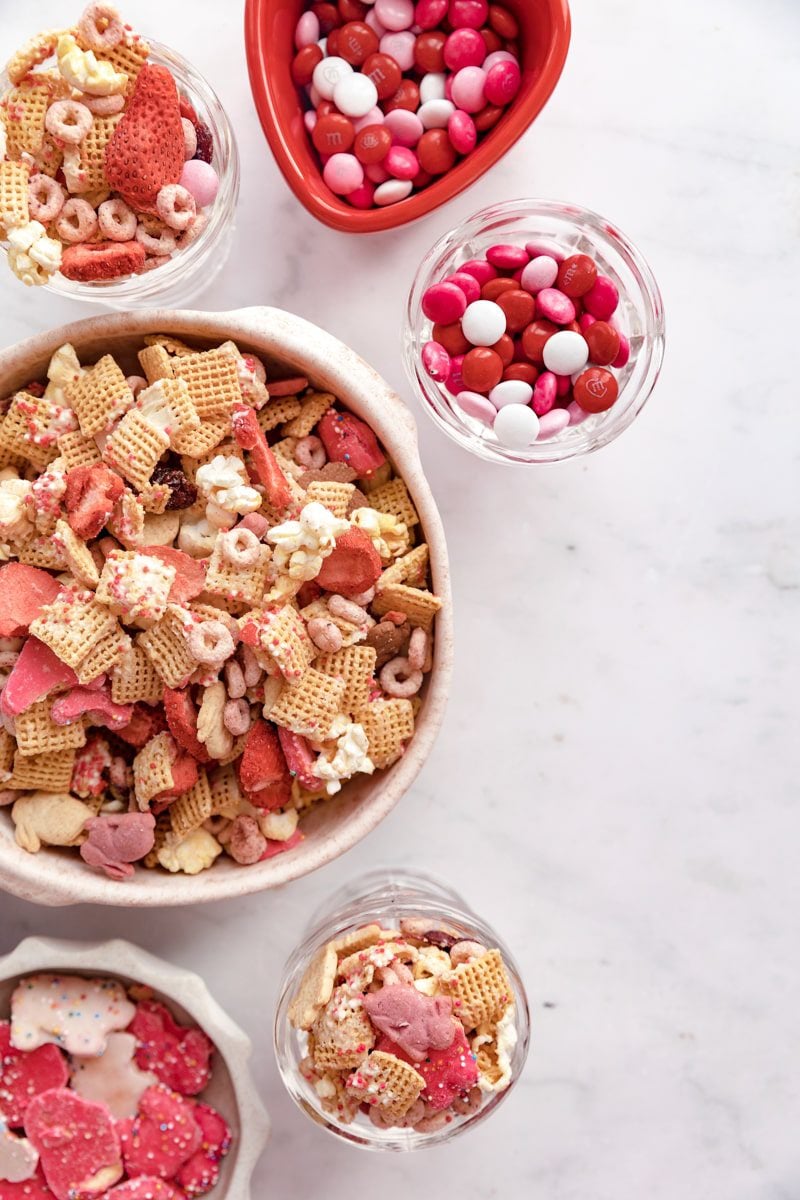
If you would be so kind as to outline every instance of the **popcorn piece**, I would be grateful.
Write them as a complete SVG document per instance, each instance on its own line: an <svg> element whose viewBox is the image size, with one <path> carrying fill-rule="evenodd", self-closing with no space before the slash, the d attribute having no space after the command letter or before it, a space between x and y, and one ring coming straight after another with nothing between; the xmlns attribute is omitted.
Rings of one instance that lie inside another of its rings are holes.
<svg viewBox="0 0 800 1200"><path fill-rule="evenodd" d="M204 829L197 829L182 841L173 845L165 845L158 851L158 863L172 873L180 872L191 875L197 874L211 866L215 860L222 852L222 847L216 839Z"/></svg>
<svg viewBox="0 0 800 1200"><path fill-rule="evenodd" d="M394 558L404 552L408 545L408 527L393 514L379 511L371 507L360 507L351 512L350 519L354 526L362 530L370 538L382 561L391 563Z"/></svg>
<svg viewBox="0 0 800 1200"><path fill-rule="evenodd" d="M128 75L115 71L111 63L98 59L92 50L82 50L71 33L64 33L59 37L56 49L59 69L62 76L72 87L82 92L97 96L108 96L125 90Z"/></svg>
<svg viewBox="0 0 800 1200"><path fill-rule="evenodd" d="M478 1084L482 1092L490 1094L502 1091L509 1086L512 1078L512 1055L518 1039L516 1024L515 1006L511 1003L495 1025L490 1022L482 1023L478 1026L475 1036L471 1040L471 1049L476 1058L478 1071Z"/></svg>
<svg viewBox="0 0 800 1200"><path fill-rule="evenodd" d="M176 576L176 569L155 557L136 552L116 550L108 554L96 591L97 599L128 624L136 624L143 628L160 618L166 613L171 588Z"/></svg>
<svg viewBox="0 0 800 1200"><path fill-rule="evenodd" d="M371 775L376 768L368 755L368 739L362 726L348 721L346 717L337 717L330 729L328 739L335 742L335 749L332 753L320 753L314 767L315 774L322 780L327 781L324 788L329 796L341 791L341 781L351 778L355 773L359 772Z"/></svg>
<svg viewBox="0 0 800 1200"><path fill-rule="evenodd" d="M29 502L32 492L32 485L27 481L13 477L0 479L0 541L15 542L25 540L33 533L33 523L30 513L31 506Z"/></svg>
<svg viewBox="0 0 800 1200"><path fill-rule="evenodd" d="M309 580L316 578L322 568L323 560L333 552L337 539L349 529L349 522L336 517L320 503L313 502L304 506L297 520L288 521L270 529L267 536L270 542L274 544L273 561L279 570L285 570L292 579Z"/></svg>
<svg viewBox="0 0 800 1200"><path fill-rule="evenodd" d="M243 462L235 456L217 455L207 464L197 470L196 483L207 502L207 517L214 524L214 515L221 511L220 515L230 517L257 511L261 505L261 495L249 484L246 468Z"/></svg>

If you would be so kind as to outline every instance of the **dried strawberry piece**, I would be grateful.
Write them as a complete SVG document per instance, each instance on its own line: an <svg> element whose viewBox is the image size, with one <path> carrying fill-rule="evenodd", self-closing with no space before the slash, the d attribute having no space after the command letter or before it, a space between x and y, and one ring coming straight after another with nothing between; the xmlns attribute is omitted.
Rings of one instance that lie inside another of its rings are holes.
<svg viewBox="0 0 800 1200"><path fill-rule="evenodd" d="M141 749L149 740L157 734L166 730L166 721L163 711L146 705L142 703L135 703L131 719L127 725L115 731L123 741L137 749Z"/></svg>
<svg viewBox="0 0 800 1200"><path fill-rule="evenodd" d="M197 141L197 147L193 158L211 164L213 157L213 136L208 126L203 122L198 120L195 124L195 130Z"/></svg>
<svg viewBox="0 0 800 1200"><path fill-rule="evenodd" d="M160 464L155 467L151 478L154 484L159 484L168 486L171 493L166 505L167 510L181 510L191 507L197 500L198 490L181 469Z"/></svg>
<svg viewBox="0 0 800 1200"><path fill-rule="evenodd" d="M435 1109L446 1109L458 1096L468 1092L478 1081L478 1071L476 1058L466 1038L463 1028L458 1024L452 1043L445 1049L429 1049L421 1062L414 1061L405 1051L388 1037L382 1036L376 1044L376 1049L392 1054L410 1063L427 1082L420 1096Z"/></svg>
<svg viewBox="0 0 800 1200"><path fill-rule="evenodd" d="M309 580L304 582L301 586L297 595L297 601L301 609L312 603L322 595L322 589L315 580Z"/></svg>
<svg viewBox="0 0 800 1200"><path fill-rule="evenodd" d="M200 1028L179 1025L165 1006L154 1000L142 1000L137 1005L136 1013L127 1030L137 1038L137 1046L134 1056L138 1067L144 1071L151 1071L165 1085L187 1095L198 1095L208 1084L211 1076L210 1059L215 1045Z"/></svg>
<svg viewBox="0 0 800 1200"><path fill-rule="evenodd" d="M350 413L343 413L331 408L324 416L319 423L317 432L323 443L329 460L347 463L356 473L358 477L367 477L384 464L386 460L374 434L367 424Z"/></svg>
<svg viewBox="0 0 800 1200"><path fill-rule="evenodd" d="M146 257L145 249L139 242L133 241L124 242L103 241L95 243L82 243L64 248L59 270L64 277L74 281L85 282L114 279L138 273L144 265Z"/></svg>
<svg viewBox="0 0 800 1200"><path fill-rule="evenodd" d="M179 181L183 168L185 147L178 92L173 76L167 68L146 63L139 73L132 97L105 150L105 168L109 185L132 207L141 212L155 212L156 199L162 187Z"/></svg>
<svg viewBox="0 0 800 1200"><path fill-rule="evenodd" d="M291 502L291 494L285 477L273 452L267 444L265 436L258 423L256 413L245 405L238 404L233 406L232 426L234 435L239 445L251 455L252 463L259 480L266 490L268 502L278 510L288 507Z"/></svg>
<svg viewBox="0 0 800 1200"><path fill-rule="evenodd" d="M132 1177L147 1175L169 1180L173 1179L180 1168L198 1149L202 1141L202 1131L193 1114L194 1104L176 1092L161 1085L155 1085L146 1089L140 1098L137 1116L120 1123L120 1136L125 1172Z"/></svg>
<svg viewBox="0 0 800 1200"><path fill-rule="evenodd" d="M26 1110L33 1097L52 1088L65 1087L70 1076L65 1056L55 1044L45 1044L32 1051L19 1050L11 1045L10 1023L3 1020L0 1024L0 1116L11 1129L23 1127Z"/></svg>
<svg viewBox="0 0 800 1200"><path fill-rule="evenodd" d="M24 391L38 398L42 397L46 390L44 385L40 381L36 380L25 384Z"/></svg>
<svg viewBox="0 0 800 1200"><path fill-rule="evenodd" d="M370 538L364 531L356 527L352 527L337 538L335 548L323 561L322 567L315 581L326 590L345 595L355 595L368 590L375 584L382 571L381 559Z"/></svg>
<svg viewBox="0 0 800 1200"><path fill-rule="evenodd" d="M251 803L261 808L274 808L287 801L291 793L291 780L282 748L275 727L260 717L250 728L239 765L239 778L241 786ZM279 799L285 795L286 799Z"/></svg>
<svg viewBox="0 0 800 1200"><path fill-rule="evenodd" d="M61 590L61 586L54 577L44 570L17 562L8 562L0 567L0 637L16 637L27 633L31 623L40 613L43 606L52 602Z"/></svg>
<svg viewBox="0 0 800 1200"><path fill-rule="evenodd" d="M312 751L306 738L278 725L277 730L280 742L290 773L297 778L302 786L312 791L322 786L322 780L313 772L317 757Z"/></svg>
<svg viewBox="0 0 800 1200"><path fill-rule="evenodd" d="M230 1128L219 1113L209 1105L196 1103L193 1110L194 1117L202 1131L202 1145L184 1164L177 1173L175 1181L186 1193L188 1197L200 1196L210 1191L217 1183L220 1172L220 1163L230 1148L232 1137Z"/></svg>
<svg viewBox="0 0 800 1200"><path fill-rule="evenodd" d="M181 118L188 119L195 127L199 119L194 108L185 96L179 94L179 109Z"/></svg>
<svg viewBox="0 0 800 1200"><path fill-rule="evenodd" d="M197 719L198 713L188 689L168 689L164 690L163 701L167 721L171 733L177 743L200 763L206 764L212 761L205 747L197 738Z"/></svg>
<svg viewBox="0 0 800 1200"><path fill-rule="evenodd" d="M67 471L64 500L70 526L77 536L86 540L96 537L100 533L113 511L115 504L124 491L124 483L120 476L101 463L90 466L79 466Z"/></svg>
<svg viewBox="0 0 800 1200"><path fill-rule="evenodd" d="M176 573L168 597L169 603L184 605L199 595L205 588L206 563L201 560L196 560L177 548L166 546L145 546L140 548L139 553L157 558L168 566L174 566Z"/></svg>
<svg viewBox="0 0 800 1200"><path fill-rule="evenodd" d="M264 861L284 852L291 850L301 843L304 839L304 835L299 829L287 839L283 841L268 839L266 848L258 861Z"/></svg>

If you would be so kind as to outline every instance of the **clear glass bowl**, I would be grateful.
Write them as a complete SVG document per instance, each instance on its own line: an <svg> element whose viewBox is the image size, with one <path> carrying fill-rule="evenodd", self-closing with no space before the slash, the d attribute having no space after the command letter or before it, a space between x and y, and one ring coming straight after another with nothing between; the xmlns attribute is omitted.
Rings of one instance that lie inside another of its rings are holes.
<svg viewBox="0 0 800 1200"><path fill-rule="evenodd" d="M530 1018L526 994L514 958L492 928L475 915L459 895L442 882L419 872L380 868L363 875L328 898L313 914L305 937L284 967L274 1026L275 1053L283 1082L295 1103L312 1121L355 1146L378 1151L410 1151L444 1143L487 1119L513 1090L525 1064L530 1039ZM487 1093L479 1110L467 1116L459 1117L435 1132L422 1133L402 1128L379 1129L360 1111L350 1125L323 1109L318 1096L301 1074L300 1064L306 1055L306 1034L293 1028L288 1019L288 1008L312 956L329 940L374 921L391 929L404 917L421 917L453 927L464 936L500 950L515 994L515 1020L516 1042L511 1053L512 1080L504 1091Z"/></svg>
<svg viewBox="0 0 800 1200"><path fill-rule="evenodd" d="M409 295L402 337L405 370L426 412L454 441L485 460L514 465L554 463L592 452L612 441L629 426L649 398L659 374L664 353L664 318L662 297L650 267L626 235L600 215L573 204L523 198L481 210L441 238L423 259ZM613 321L630 340L631 354L627 366L615 372L620 396L610 410L587 418L547 440L538 440L520 451L502 446L490 428L463 413L445 387L432 380L422 366L421 349L431 338L432 323L422 314L421 299L428 287L454 273L462 262L485 255L487 248L496 243L524 244L531 241L555 243L564 254L588 253L619 288L620 302Z"/></svg>
<svg viewBox="0 0 800 1200"><path fill-rule="evenodd" d="M204 211L208 219L206 226L195 241L157 268L121 279L86 283L68 280L58 272L44 288L61 296L122 310L152 306L181 307L211 283L228 258L233 238L240 180L239 154L231 123L218 97L206 79L181 55L154 40L145 38L151 48L148 62L168 67L180 91L192 105L198 116L210 129L213 139L213 165L219 176L220 186L214 202ZM4 72L0 80L0 92L4 93L11 85Z"/></svg>

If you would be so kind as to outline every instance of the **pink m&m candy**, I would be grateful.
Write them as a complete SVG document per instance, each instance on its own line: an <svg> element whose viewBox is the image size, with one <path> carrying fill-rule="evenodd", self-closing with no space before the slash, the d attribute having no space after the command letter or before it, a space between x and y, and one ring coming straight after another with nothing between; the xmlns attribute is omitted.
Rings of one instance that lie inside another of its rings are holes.
<svg viewBox="0 0 800 1200"><path fill-rule="evenodd" d="M456 403L466 415L475 419L490 427L492 426L497 414L497 410L487 397L475 392L467 390L462 390L456 394Z"/></svg>
<svg viewBox="0 0 800 1200"><path fill-rule="evenodd" d="M449 119L447 127L449 139L455 150L462 155L467 155L474 150L477 140L477 130L474 122L467 112L457 109Z"/></svg>
<svg viewBox="0 0 800 1200"><path fill-rule="evenodd" d="M616 310L619 300L618 290L611 279L603 275L599 275L591 289L583 295L582 302L585 310L592 315L599 321L607 321Z"/></svg>
<svg viewBox="0 0 800 1200"><path fill-rule="evenodd" d="M320 36L320 25L318 17L311 9L302 14L298 21L295 31L295 46L299 50L318 41Z"/></svg>
<svg viewBox="0 0 800 1200"><path fill-rule="evenodd" d="M436 324L449 325L459 321L467 309L467 300L462 290L454 283L442 282L431 286L425 292L422 298L422 311L427 318Z"/></svg>
<svg viewBox="0 0 800 1200"><path fill-rule="evenodd" d="M460 392L464 390L462 371L464 355L458 355L451 358L451 366L450 373L445 385L446 389L454 396L457 396Z"/></svg>
<svg viewBox="0 0 800 1200"><path fill-rule="evenodd" d="M469 66L481 66L486 58L486 45L480 34L476 30L469 28L461 28L455 30L447 39L444 45L443 52L445 64L450 70L457 71Z"/></svg>
<svg viewBox="0 0 800 1200"><path fill-rule="evenodd" d="M402 71L410 71L414 65L414 49L416 40L413 33L407 32L387 33L380 39L380 52L394 60Z"/></svg>
<svg viewBox="0 0 800 1200"><path fill-rule="evenodd" d="M554 373L545 371L540 374L534 383L532 405L535 413L541 417L552 409L556 401L557 395L557 381Z"/></svg>
<svg viewBox="0 0 800 1200"><path fill-rule="evenodd" d="M514 271L527 265L528 261L528 254L524 248L511 244L497 244L488 248L486 252L487 261L501 270Z"/></svg>
<svg viewBox="0 0 800 1200"><path fill-rule="evenodd" d="M371 181L365 179L361 186L346 195L347 202L356 208L365 210L371 208L373 205L375 186Z"/></svg>
<svg viewBox="0 0 800 1200"><path fill-rule="evenodd" d="M430 377L439 382L444 382L448 378L451 368L451 359L445 348L433 340L426 343L422 350L422 360L424 368Z"/></svg>
<svg viewBox="0 0 800 1200"><path fill-rule="evenodd" d="M617 330L620 340L620 345L618 353L611 365L615 368L619 369L627 365L630 358L630 344L629 340L624 334Z"/></svg>
<svg viewBox="0 0 800 1200"><path fill-rule="evenodd" d="M559 408L550 410L540 416L539 429L537 441L548 440L556 436L570 425L570 413L568 409Z"/></svg>
<svg viewBox="0 0 800 1200"><path fill-rule="evenodd" d="M212 165L199 159L193 159L185 162L179 183L190 192L194 199L198 208L203 208L213 203L219 189L219 178L216 171Z"/></svg>
<svg viewBox="0 0 800 1200"><path fill-rule="evenodd" d="M419 117L406 109L398 108L386 114L384 124L392 136L393 142L401 146L412 147L418 143L424 131L424 127Z"/></svg>
<svg viewBox="0 0 800 1200"><path fill-rule="evenodd" d="M537 308L537 315L560 325L567 325L575 319L575 308L573 302L561 292L553 288L545 288L538 293L536 298Z"/></svg>
<svg viewBox="0 0 800 1200"><path fill-rule="evenodd" d="M449 0L418 0L415 8L414 23L419 26L421 30L425 31L434 29L444 19L447 14Z"/></svg>
<svg viewBox="0 0 800 1200"><path fill-rule="evenodd" d="M375 0L374 10L377 18L386 29L392 31L402 31L407 30L414 24L415 10L412 0Z"/></svg>
<svg viewBox="0 0 800 1200"><path fill-rule="evenodd" d="M494 105L503 106L508 105L514 98L519 90L521 83L521 71L516 61L495 63L487 73L485 85L485 95L486 101Z"/></svg>
<svg viewBox="0 0 800 1200"><path fill-rule="evenodd" d="M323 177L326 184L336 195L346 195L361 187L364 181L364 171L362 166L354 155L338 153L331 156L323 170Z"/></svg>
<svg viewBox="0 0 800 1200"><path fill-rule="evenodd" d="M468 303L472 303L480 298L481 287L476 278L468 273L463 271L459 271L448 277L447 281L454 284L460 288L464 293Z"/></svg>
<svg viewBox="0 0 800 1200"><path fill-rule="evenodd" d="M397 145L391 148L384 159L382 164L391 177L402 180L413 180L418 173L420 168L417 156L411 149Z"/></svg>
<svg viewBox="0 0 800 1200"><path fill-rule="evenodd" d="M459 267L459 272L465 272L473 276L478 282L482 286L490 280L498 277L498 271L489 263L484 259L472 259L462 263Z"/></svg>
<svg viewBox="0 0 800 1200"><path fill-rule="evenodd" d="M448 18L454 29L468 27L477 30L486 24L489 16L489 7L488 0L450 0L448 11Z"/></svg>
<svg viewBox="0 0 800 1200"><path fill-rule="evenodd" d="M521 287L532 294L536 294L546 288L550 288L555 283L558 273L558 264L555 259L548 255L539 255L531 260L523 269L520 278Z"/></svg>
<svg viewBox="0 0 800 1200"><path fill-rule="evenodd" d="M484 94L486 74L480 67L470 66L462 69L453 77L452 86L452 99L456 106L468 113L478 113L485 105L485 98Z"/></svg>

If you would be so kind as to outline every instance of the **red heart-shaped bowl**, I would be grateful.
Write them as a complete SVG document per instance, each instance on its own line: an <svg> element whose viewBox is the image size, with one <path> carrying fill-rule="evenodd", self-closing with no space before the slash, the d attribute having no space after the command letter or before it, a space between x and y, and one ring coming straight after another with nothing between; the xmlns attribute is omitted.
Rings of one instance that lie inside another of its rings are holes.
<svg viewBox="0 0 800 1200"><path fill-rule="evenodd" d="M304 125L300 93L290 75L295 28L304 0L245 0L245 38L251 88L264 132L279 166L295 195L318 220L341 231L355 233L374 232L394 228L427 214L469 187L503 156L532 123L552 93L563 69L570 38L570 18L567 0L502 0L520 23L522 82L518 95L497 125L481 140L475 150L435 183L393 206L358 211L331 192L323 180L319 162Z"/></svg>

